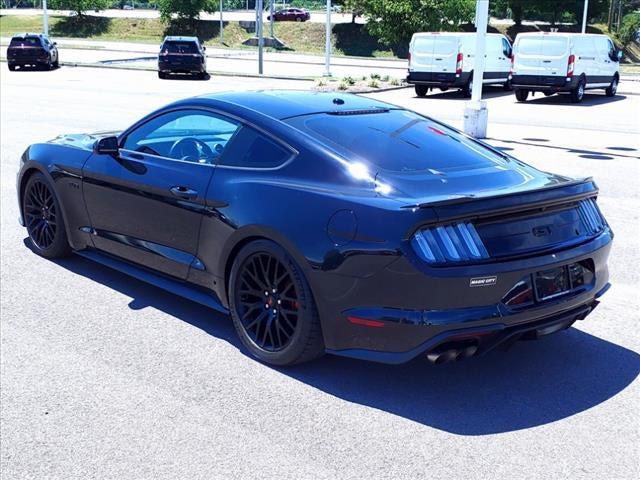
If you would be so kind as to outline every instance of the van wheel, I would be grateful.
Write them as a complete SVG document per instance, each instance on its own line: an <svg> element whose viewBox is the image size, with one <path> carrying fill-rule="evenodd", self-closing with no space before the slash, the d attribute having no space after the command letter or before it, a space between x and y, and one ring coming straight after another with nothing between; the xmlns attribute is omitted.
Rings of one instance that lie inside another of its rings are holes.
<svg viewBox="0 0 640 480"><path fill-rule="evenodd" d="M529 94L529 90L520 89L516 89L515 91L515 95L518 102L524 102L526 101Z"/></svg>
<svg viewBox="0 0 640 480"><path fill-rule="evenodd" d="M583 100L585 91L585 81L582 77L579 81L577 86L572 90L570 94L571 102L574 103L579 103Z"/></svg>
<svg viewBox="0 0 640 480"><path fill-rule="evenodd" d="M619 80L617 76L615 76L612 81L610 86L606 88L605 92L607 97L613 97L616 95L618 86Z"/></svg>
<svg viewBox="0 0 640 480"><path fill-rule="evenodd" d="M428 87L424 85L415 85L415 92L418 97L425 97L428 91Z"/></svg>
<svg viewBox="0 0 640 480"><path fill-rule="evenodd" d="M473 86L473 77L470 77L466 84L465 84L461 90L463 97L467 98L471 98L472 94Z"/></svg>

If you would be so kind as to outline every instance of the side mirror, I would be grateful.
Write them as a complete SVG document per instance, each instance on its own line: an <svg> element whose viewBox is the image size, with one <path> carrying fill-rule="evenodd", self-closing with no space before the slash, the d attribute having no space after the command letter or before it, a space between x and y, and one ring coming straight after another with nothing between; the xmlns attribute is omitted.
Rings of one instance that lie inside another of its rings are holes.
<svg viewBox="0 0 640 480"><path fill-rule="evenodd" d="M100 154L104 154L109 155L118 154L119 150L118 138L115 136L110 136L99 139L95 144L94 149L95 153Z"/></svg>
<svg viewBox="0 0 640 480"><path fill-rule="evenodd" d="M624 55L622 50L617 50L615 55L618 62L622 60Z"/></svg>
<svg viewBox="0 0 640 480"><path fill-rule="evenodd" d="M52 45L57 46L57 42L54 41L52 44Z"/></svg>
<svg viewBox="0 0 640 480"><path fill-rule="evenodd" d="M206 46L202 46L202 50L205 51L206 51Z"/></svg>

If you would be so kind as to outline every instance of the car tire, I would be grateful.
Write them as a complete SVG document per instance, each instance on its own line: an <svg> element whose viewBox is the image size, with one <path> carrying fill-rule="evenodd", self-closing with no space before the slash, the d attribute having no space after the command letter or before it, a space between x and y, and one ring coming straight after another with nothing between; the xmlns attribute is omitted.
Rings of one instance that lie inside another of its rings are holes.
<svg viewBox="0 0 640 480"><path fill-rule="evenodd" d="M439 89L441 92L445 92L449 90L449 88L447 87L439 87Z"/></svg>
<svg viewBox="0 0 640 480"><path fill-rule="evenodd" d="M59 59L57 57L55 61L53 64L54 69L58 69L60 67L59 63Z"/></svg>
<svg viewBox="0 0 640 480"><path fill-rule="evenodd" d="M25 186L21 206L25 223L33 251L40 256L51 259L65 257L71 253L61 209L54 188L45 175L38 172L29 177Z"/></svg>
<svg viewBox="0 0 640 480"><path fill-rule="evenodd" d="M572 103L579 103L583 101L585 91L585 87L586 83L583 77L578 82L577 86L571 90L570 94L570 98Z"/></svg>
<svg viewBox="0 0 640 480"><path fill-rule="evenodd" d="M462 96L466 98L471 98L472 96L473 82L473 77L471 76L468 80L467 82L461 89Z"/></svg>
<svg viewBox="0 0 640 480"><path fill-rule="evenodd" d="M424 85L415 85L414 87L416 95L419 97L424 97L427 95L428 91L428 87Z"/></svg>
<svg viewBox="0 0 640 480"><path fill-rule="evenodd" d="M296 20L295 21L299 23L303 21L301 17L296 17Z"/></svg>
<svg viewBox="0 0 640 480"><path fill-rule="evenodd" d="M16 69L16 65L8 64L8 69L11 71L15 71Z"/></svg>
<svg viewBox="0 0 640 480"><path fill-rule="evenodd" d="M610 85L606 88L605 92L607 97L613 97L616 95L619 82L618 76L614 76L614 77Z"/></svg>
<svg viewBox="0 0 640 480"><path fill-rule="evenodd" d="M529 91L524 89L516 89L515 91L515 95L518 102L524 102L526 101L529 94Z"/></svg>
<svg viewBox="0 0 640 480"><path fill-rule="evenodd" d="M277 366L288 366L312 360L322 355L324 351L324 344L319 317L311 289L301 269L287 252L280 245L268 240L257 240L243 247L234 260L229 279L229 302L231 315L235 329L243 344L255 358L266 363Z"/></svg>
<svg viewBox="0 0 640 480"><path fill-rule="evenodd" d="M555 92L545 92L547 91L543 92L543 94L545 97L549 97L553 95L554 95Z"/></svg>
<svg viewBox="0 0 640 480"><path fill-rule="evenodd" d="M163 72L158 72L158 78L161 79L165 79L167 78L167 74Z"/></svg>

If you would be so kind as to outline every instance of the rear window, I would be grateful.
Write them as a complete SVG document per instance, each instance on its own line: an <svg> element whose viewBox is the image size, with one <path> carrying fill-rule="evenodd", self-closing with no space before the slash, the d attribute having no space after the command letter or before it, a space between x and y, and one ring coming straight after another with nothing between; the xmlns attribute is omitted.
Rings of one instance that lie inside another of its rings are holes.
<svg viewBox="0 0 640 480"><path fill-rule="evenodd" d="M503 158L480 144L448 128L412 112L401 110L391 110L383 113L342 115L323 114L292 118L289 122L329 146L337 146L345 150L358 160L371 164L382 170L401 172L430 171L434 173L482 168L506 163Z"/></svg>
<svg viewBox="0 0 640 480"><path fill-rule="evenodd" d="M557 57L563 55L567 52L568 44L568 38L549 35L542 35L544 36L530 37L524 37L519 40L518 45L518 50L520 54L528 55Z"/></svg>
<svg viewBox="0 0 640 480"><path fill-rule="evenodd" d="M10 43L10 47L42 47L39 37L27 37L25 38L12 38Z"/></svg>
<svg viewBox="0 0 640 480"><path fill-rule="evenodd" d="M198 53L198 49L195 42L166 42L163 46L162 50L171 53Z"/></svg>
<svg viewBox="0 0 640 480"><path fill-rule="evenodd" d="M433 35L429 37L417 37L414 42L414 50L420 53L437 54L449 54L454 52L454 49L457 53L457 38L444 36Z"/></svg>

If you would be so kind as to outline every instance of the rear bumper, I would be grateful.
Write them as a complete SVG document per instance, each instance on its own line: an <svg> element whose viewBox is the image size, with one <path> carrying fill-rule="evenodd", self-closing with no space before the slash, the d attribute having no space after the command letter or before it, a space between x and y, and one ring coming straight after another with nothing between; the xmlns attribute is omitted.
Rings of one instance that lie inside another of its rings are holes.
<svg viewBox="0 0 640 480"><path fill-rule="evenodd" d="M202 73L206 72L206 63L199 60L198 61L188 62L184 62L179 64L173 63L169 61L158 61L158 71L162 73Z"/></svg>
<svg viewBox="0 0 640 480"><path fill-rule="evenodd" d="M34 65L32 66L46 64L49 62L49 57L12 57L7 58L7 63L11 65L17 65L15 66L26 65Z"/></svg>
<svg viewBox="0 0 640 480"><path fill-rule="evenodd" d="M520 338L534 338L569 327L576 320L585 318L597 305L597 300L608 288L608 273L607 262L613 234L607 229L601 235L582 245L564 251L538 257L484 265L434 269L428 274L416 267L414 259L403 256L367 278L358 279L325 273L333 278L320 281L321 295L317 296L327 351L333 354L394 364L406 362L420 355L436 355L452 349L473 346L466 354L479 354ZM512 308L503 303L503 298L523 277L544 270L581 261L593 261L594 277L590 285L554 299L542 301L526 307ZM485 287L471 287L471 278L495 276L496 281ZM318 288L318 279L314 277L312 284L315 292Z"/></svg>
<svg viewBox="0 0 640 480"><path fill-rule="evenodd" d="M460 88L467 84L470 77L470 72L463 72L459 75L452 73L415 72L409 71L406 79L406 83L444 88Z"/></svg>
<svg viewBox="0 0 640 480"><path fill-rule="evenodd" d="M512 80L512 85L514 88L525 89L531 91L552 91L556 92L561 91L572 91L577 85L580 77L550 76L524 75L513 75Z"/></svg>

